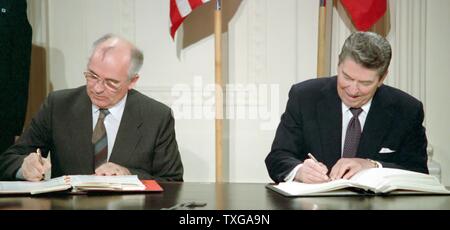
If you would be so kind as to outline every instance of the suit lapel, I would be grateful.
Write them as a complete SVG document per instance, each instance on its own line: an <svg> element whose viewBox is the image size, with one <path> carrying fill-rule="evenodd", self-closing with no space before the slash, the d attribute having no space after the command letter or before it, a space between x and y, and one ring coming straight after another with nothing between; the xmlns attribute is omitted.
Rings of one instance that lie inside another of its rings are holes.
<svg viewBox="0 0 450 230"><path fill-rule="evenodd" d="M386 93L382 85L377 91L373 98L371 107L365 122L358 149L358 157L365 158L370 157L374 154L378 153L382 141L384 137L390 129L392 122L393 116L391 110L390 103L391 105L391 99Z"/></svg>
<svg viewBox="0 0 450 230"><path fill-rule="evenodd" d="M128 94L126 103L116 138L112 152L110 157L110 161L120 164L127 162L132 153L141 139L142 135L139 128L143 122L141 115L138 98L136 94L138 92L131 90Z"/></svg>
<svg viewBox="0 0 450 230"><path fill-rule="evenodd" d="M336 77L328 84L322 89L322 94L325 96L317 103L318 120L318 124L320 131L320 139L321 143L322 151L324 155L323 159L325 164L329 167L333 166L337 160L341 157L341 143L342 121L342 112L341 101L338 96L336 87L337 87Z"/></svg>
<svg viewBox="0 0 450 230"><path fill-rule="evenodd" d="M79 167L84 172L90 172L93 170L94 158L94 150L91 141L93 129L92 128L92 104L86 92L86 88L84 86L82 89L81 95L79 100L77 100L72 108L76 108L76 111L72 111L70 120L72 121L68 123L67 130L71 130L75 131L73 135L69 136L72 140L69 142L77 145L71 149L76 150L70 154L76 154L77 156Z"/></svg>

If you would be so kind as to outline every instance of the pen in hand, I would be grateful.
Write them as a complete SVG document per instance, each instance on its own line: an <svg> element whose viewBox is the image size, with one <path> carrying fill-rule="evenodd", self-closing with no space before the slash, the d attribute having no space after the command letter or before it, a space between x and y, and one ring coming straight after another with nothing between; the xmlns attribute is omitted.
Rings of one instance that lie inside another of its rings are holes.
<svg viewBox="0 0 450 230"><path fill-rule="evenodd" d="M307 154L309 158L313 160L315 163L319 163L319 161L310 153Z"/></svg>
<svg viewBox="0 0 450 230"><path fill-rule="evenodd" d="M44 166L44 161L43 161L41 152L40 148L37 148L36 152L38 156L39 163L43 166ZM46 179L45 178L45 173L42 173L42 180Z"/></svg>
<svg viewBox="0 0 450 230"><path fill-rule="evenodd" d="M44 163L42 157L42 156L40 148L37 148L36 152L38 156L38 159L41 165L45 164Z"/></svg>
<svg viewBox="0 0 450 230"><path fill-rule="evenodd" d="M319 164L320 162L310 153L307 154L309 158L313 160L315 163ZM331 179L327 176L329 175L324 174L324 175L328 181L329 180Z"/></svg>

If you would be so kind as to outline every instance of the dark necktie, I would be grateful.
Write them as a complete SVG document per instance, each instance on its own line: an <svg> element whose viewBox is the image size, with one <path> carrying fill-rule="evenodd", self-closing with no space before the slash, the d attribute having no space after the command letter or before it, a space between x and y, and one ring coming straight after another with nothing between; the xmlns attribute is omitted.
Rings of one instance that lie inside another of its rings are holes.
<svg viewBox="0 0 450 230"><path fill-rule="evenodd" d="M350 110L353 115L348 125L346 132L343 153L343 157L347 158L351 158L356 156L357 151L361 134L361 125L359 120L358 117L363 110L360 108L350 108Z"/></svg>
<svg viewBox="0 0 450 230"><path fill-rule="evenodd" d="M95 163L94 170L99 166L104 163L106 162L108 150L107 134L106 131L104 124L104 120L106 116L110 113L109 110L105 109L100 109L99 112L99 116L95 127L93 132L92 139L92 143L94 146L95 159L94 160Z"/></svg>

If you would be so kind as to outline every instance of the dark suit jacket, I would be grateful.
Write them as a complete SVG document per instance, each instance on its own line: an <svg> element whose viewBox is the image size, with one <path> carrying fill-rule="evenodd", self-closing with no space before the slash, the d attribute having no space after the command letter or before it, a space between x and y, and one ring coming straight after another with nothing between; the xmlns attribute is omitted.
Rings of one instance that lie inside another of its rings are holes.
<svg viewBox="0 0 450 230"><path fill-rule="evenodd" d="M17 171L21 166L24 158L39 147L43 150L43 156L51 151L52 177L57 177L62 175L85 174L94 174L94 151L91 139L93 131L92 124L92 104L86 92L86 86L74 89L57 91L50 94L41 108L17 143L0 155L0 173L3 179L14 179ZM165 181L182 181L183 168L175 137L174 120L170 108L132 89L128 94L122 118L109 161L128 168L132 174L137 174L140 179L153 179Z"/></svg>
<svg viewBox="0 0 450 230"><path fill-rule="evenodd" d="M341 157L342 115L342 103L337 92L337 77L309 80L295 85L291 88L286 109L281 118L271 150L265 161L270 177L276 182L281 182L295 166L303 162L307 157L307 153L311 153L331 170L333 166ZM422 103L411 96L397 89L382 84L375 94L363 129L356 157L361 158L368 158L378 161L385 167L406 169L421 172L428 173L427 164L427 155L426 151L427 141L423 124L424 115ZM396 151L392 153L379 153L382 148L388 148Z"/></svg>
<svg viewBox="0 0 450 230"><path fill-rule="evenodd" d="M14 137L22 133L27 108L28 88L31 56L32 38L32 34L31 27L28 21L26 11L27 7L26 0L0 0L0 30L0 123L0 153L14 143Z"/></svg>

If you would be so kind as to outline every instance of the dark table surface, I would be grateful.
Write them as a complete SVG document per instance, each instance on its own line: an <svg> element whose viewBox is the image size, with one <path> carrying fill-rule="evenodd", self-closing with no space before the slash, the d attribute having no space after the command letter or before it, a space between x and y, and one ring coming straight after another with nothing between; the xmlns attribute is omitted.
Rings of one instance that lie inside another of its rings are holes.
<svg viewBox="0 0 450 230"><path fill-rule="evenodd" d="M173 207L177 205L178 209L223 210L349 210L401 210L418 209L422 210L435 209L450 209L450 196L432 195L373 196L320 197L298 197L292 198L283 196L266 188L264 183L203 183L186 182L182 183L160 183L165 192L153 193L114 194L75 195L69 194L46 194L38 196L0 196L0 210L13 209L73 210L84 210L88 209L103 210L142 210L146 209L155 210ZM190 202L196 202L197 207L182 206Z"/></svg>

